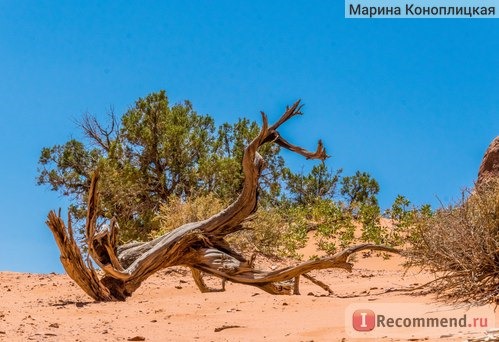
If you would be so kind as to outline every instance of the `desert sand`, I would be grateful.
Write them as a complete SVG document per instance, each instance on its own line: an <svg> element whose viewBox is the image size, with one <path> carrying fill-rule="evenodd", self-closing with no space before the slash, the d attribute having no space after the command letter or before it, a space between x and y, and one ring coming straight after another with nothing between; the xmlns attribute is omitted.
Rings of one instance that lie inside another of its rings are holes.
<svg viewBox="0 0 499 342"><path fill-rule="evenodd" d="M336 292L331 295L303 278L300 289L301 295L285 296L272 296L253 287L227 283L226 292L200 293L193 281L188 270L181 267L164 270L149 279L125 302L95 303L66 275L56 274L31 274L7 272L0 272L0 341L130 341L134 340L159 341L361 341L350 337L345 330L345 309L349 304L362 302L405 303L421 302L432 303L436 298L432 295L416 295L393 290L421 284L431 279L430 275L413 271L404 273L401 256L394 256L387 260L378 256L366 256L358 255L352 274L342 270L327 270L315 272L314 276L328 284ZM476 334L470 335L443 335L437 339L449 341L462 341L468 338L483 338L488 335ZM256 265L274 268L284 265L283 261L273 261L259 258ZM435 337L408 337L392 339L388 336L380 340L435 340ZM212 287L220 286L220 280L208 277L207 281ZM499 316L496 311L496 323Z"/></svg>

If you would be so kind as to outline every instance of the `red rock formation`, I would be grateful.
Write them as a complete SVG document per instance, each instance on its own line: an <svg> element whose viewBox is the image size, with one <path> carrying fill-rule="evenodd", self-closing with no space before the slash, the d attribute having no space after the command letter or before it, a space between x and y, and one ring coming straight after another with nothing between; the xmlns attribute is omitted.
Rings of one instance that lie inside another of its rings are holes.
<svg viewBox="0 0 499 342"><path fill-rule="evenodd" d="M479 169L478 175L477 186L484 184L488 180L494 178L499 179L499 136L493 140L489 146L486 151Z"/></svg>

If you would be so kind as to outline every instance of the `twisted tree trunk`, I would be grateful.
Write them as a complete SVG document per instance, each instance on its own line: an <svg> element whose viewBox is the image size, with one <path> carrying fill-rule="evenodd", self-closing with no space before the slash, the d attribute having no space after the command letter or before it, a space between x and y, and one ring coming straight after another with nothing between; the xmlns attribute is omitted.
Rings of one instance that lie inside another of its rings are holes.
<svg viewBox="0 0 499 342"><path fill-rule="evenodd" d="M85 230L89 254L93 260L106 274L100 278L89 260L85 262L74 238L69 217L67 227L59 215L52 211L49 213L47 223L53 234L61 253L61 261L69 276L93 299L100 301L125 300L152 274L164 268L179 265L190 267L195 281L202 292L210 291L203 282L201 272L212 274L225 280L255 286L272 294L290 294L298 291L299 276L308 272L312 270L330 268L343 268L350 271L352 266L346 259L352 254L366 249L379 250L396 253L395 248L366 244L351 247L332 256L269 272L253 268L253 259L248 260L230 247L223 237L242 229L242 222L257 210L258 181L265 162L258 152L259 147L266 143L277 143L282 147L304 156L308 159L327 159L325 150L320 140L316 152L310 152L302 148L291 144L282 138L277 131L280 126L295 115L301 114L299 100L274 124L269 127L266 115L262 112L263 123L259 135L245 148L242 163L244 178L242 192L235 201L221 212L203 221L189 223L151 241L143 243L134 243L121 246L116 246L117 224L113 219L108 230L97 231L96 222L98 215L98 171L93 175L88 198L88 210ZM294 279L294 287L283 282ZM322 287L328 286L317 281L315 283Z"/></svg>

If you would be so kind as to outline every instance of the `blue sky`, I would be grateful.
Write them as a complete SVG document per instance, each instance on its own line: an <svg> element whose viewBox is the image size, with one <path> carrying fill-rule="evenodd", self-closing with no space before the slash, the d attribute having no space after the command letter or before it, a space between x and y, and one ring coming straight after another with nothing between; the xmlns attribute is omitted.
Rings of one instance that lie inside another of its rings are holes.
<svg viewBox="0 0 499 342"><path fill-rule="evenodd" d="M214 115L218 123L236 120L240 115L259 121L259 110L265 110L271 120L277 118L287 104L301 98L305 104L304 113L283 127L282 134L289 140L312 149L321 137L332 157L327 163L333 168L343 167L345 174L352 174L357 170L367 171L380 182L380 204L388 207L399 192L417 204L430 203L435 206L457 199L462 188L473 184L483 154L490 141L499 134L499 21L458 19L344 19L344 4L340 1L219 1L84 1L0 1L0 144L1 148L0 207L0 270L39 272L62 271L56 246L44 221L49 210L67 206L67 200L35 183L40 149L81 136L74 122L86 111L103 118L110 107L121 115L137 98L165 88L172 102L190 99L199 113ZM309 167L313 163L285 153L294 167Z"/></svg>

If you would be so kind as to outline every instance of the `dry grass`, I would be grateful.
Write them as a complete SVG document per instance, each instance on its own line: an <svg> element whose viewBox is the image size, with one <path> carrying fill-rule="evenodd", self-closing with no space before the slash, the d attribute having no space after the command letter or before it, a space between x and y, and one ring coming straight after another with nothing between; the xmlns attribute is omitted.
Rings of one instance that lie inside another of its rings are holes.
<svg viewBox="0 0 499 342"><path fill-rule="evenodd" d="M303 227L292 222L300 220L289 213L284 213L277 209L259 209L255 215L243 224L245 229L231 234L226 237L227 241L240 252L252 253L256 252L271 257L299 257L296 253L297 249L302 248L306 241L306 231ZM183 201L173 195L167 203L161 206L160 213L156 219L159 220L160 230L152 233L152 238L162 235L186 223L204 220L224 209L227 205L212 194L208 194Z"/></svg>
<svg viewBox="0 0 499 342"><path fill-rule="evenodd" d="M428 285L441 296L454 301L476 304L491 302L499 303L499 180L491 181L470 193L463 194L463 199L457 204L438 211L430 218L417 222L411 238L412 247L409 251L409 266L417 266L435 273L439 276L437 280Z"/></svg>
<svg viewBox="0 0 499 342"><path fill-rule="evenodd" d="M160 223L160 232L154 232L153 237L160 236L184 224L203 220L208 218L224 209L225 205L221 200L217 198L212 194L207 194L209 195L196 197L183 202L179 197L171 196L168 202L160 207L160 213L157 218Z"/></svg>

